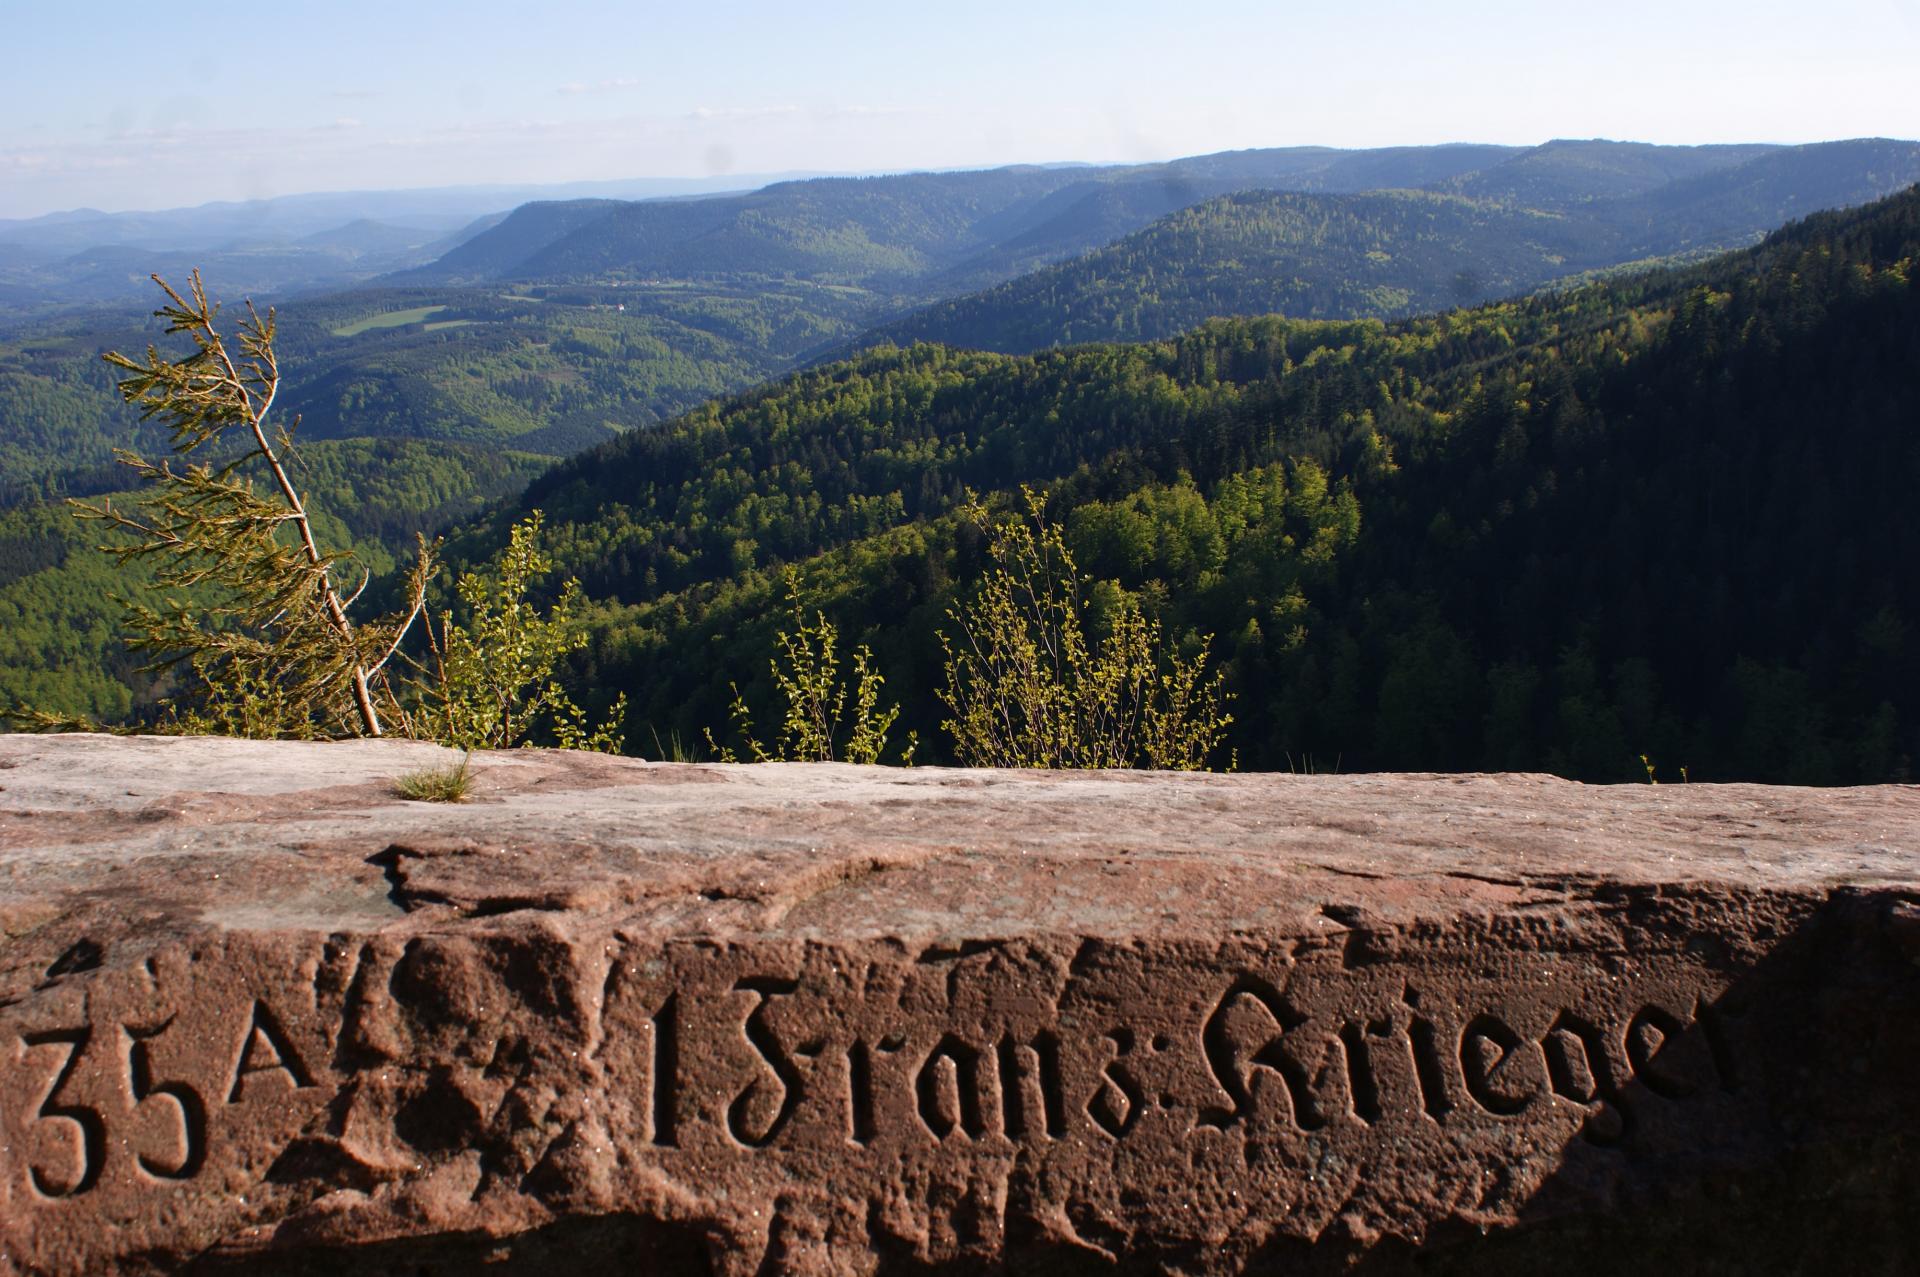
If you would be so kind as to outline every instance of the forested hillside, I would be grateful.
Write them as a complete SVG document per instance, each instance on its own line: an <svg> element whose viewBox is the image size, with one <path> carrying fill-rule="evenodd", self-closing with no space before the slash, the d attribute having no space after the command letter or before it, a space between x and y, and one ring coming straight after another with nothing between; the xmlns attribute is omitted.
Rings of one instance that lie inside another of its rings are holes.
<svg viewBox="0 0 1920 1277"><path fill-rule="evenodd" d="M1809 146L1664 147L1606 141L1556 141L1528 149L1469 146L1345 151L1304 147L1231 152L1139 166L1029 167L788 182L739 195L685 201L532 203L428 265L394 279L408 284L793 278L874 289L901 303L968 291L1095 249L1171 213L1221 195L1251 190L1339 194L1418 189L1568 218L1571 236L1613 264L1690 248L1729 248L1811 210L1864 202L1920 179L1920 144L1866 139Z"/></svg>
<svg viewBox="0 0 1920 1277"><path fill-rule="evenodd" d="M1167 337L1215 314L1393 317L1525 291L1569 274L1668 253L1745 243L1797 212L1866 200L1920 177L1920 146L1867 140L1814 147L1669 148L1610 142L1556 142L1532 149L1462 146L1346 151L1316 148L1231 152L1145 166L1033 168L784 182L744 195L641 202L599 199L528 204L491 228L478 227L432 267L375 287L289 300L281 307L287 407L304 415L309 437L443 438L562 456L784 373L829 351L854 349L872 325L938 303L873 337L1026 350L1063 342ZM141 348L154 334L150 319L134 310L37 320L0 338L0 504L117 482L103 467L132 427L97 363L100 350ZM139 281L152 268L183 277L190 258L119 245L97 255L100 270ZM302 251L371 251L409 238L376 223L336 226ZM1473 194L1357 194L1414 185ZM989 294L942 302L1040 269Z"/></svg>
<svg viewBox="0 0 1920 1277"><path fill-rule="evenodd" d="M720 400L856 329L878 292L806 279L503 284L368 291L299 302L283 314L284 410L303 412L326 498L371 561L403 534L515 492L539 463L488 456L502 446L554 454L604 439L458 535L456 560L487 558L519 509L545 508L560 565L598 599L584 674L595 700L631 693L637 748L724 724L734 682L765 712L780 568L799 564L809 596L870 643L921 739L940 749L937 628L983 567L983 546L954 513L969 488L1006 509L1023 483L1043 487L1085 566L1137 598L1192 650L1208 634L1238 696L1232 745L1244 767L1543 768L1601 780L1644 775L1642 753L1666 776L1831 781L1905 776L1920 740L1915 641L1919 390L1910 370L1920 343L1920 195L1911 191L1860 211L1813 216L1735 254L1516 300L1390 322L1298 317L1462 287L1461 259L1490 274L1569 264L1573 217L1437 195L1249 194L1212 201L1115 247L1134 261L1057 276L1095 303L1062 319L1069 341L1104 331L1168 332L1219 308L1260 304L1289 260L1292 316L1210 321L1181 336L1012 356L923 343L879 349ZM114 715L146 693L111 639L108 566L42 494L114 487L106 451L140 430L112 393L97 350L141 345L139 330L48 325L0 352L0 436L13 508L0 539L0 694ZM1800 181L1884 182L1906 153L1877 143L1741 155L1597 208L1671 197L1670 209L1764 206ZM1085 193L1001 224L1005 244L1077 207ZM1204 280L1177 263L1249 266Z"/></svg>
<svg viewBox="0 0 1920 1277"><path fill-rule="evenodd" d="M577 201L530 204L435 262L395 280L410 283L796 276L899 293L901 301L996 281L1032 266L1094 248L1170 212L1222 193L1252 188L1340 190L1410 187L1455 177L1516 155L1514 148L1460 146L1351 152L1312 147L1247 151L1137 166L1023 166L960 172L816 179L778 184L740 195L685 201Z"/></svg>
<svg viewBox="0 0 1920 1277"><path fill-rule="evenodd" d="M296 291L348 287L378 275L431 263L528 202L675 198L758 187L771 178L735 175L729 178L616 180L548 185L500 185L321 192L151 211L109 212L81 208L27 219L0 219L0 294L9 311L0 317L0 332L24 314L40 318L81 309L147 301L151 274L181 275L198 266L215 296L286 296Z"/></svg>
<svg viewBox="0 0 1920 1277"><path fill-rule="evenodd" d="M1739 166L1782 149L1764 145L1733 145L1678 147L1603 140L1558 139L1504 158L1499 163L1436 179L1431 189L1522 207L1565 207L1595 200L1607 200L1648 194L1672 183Z"/></svg>
<svg viewBox="0 0 1920 1277"><path fill-rule="evenodd" d="M1593 272L1750 243L1762 232L1814 209L1858 204L1920 180L1920 144L1871 140L1789 148L1739 147L1672 148L1605 142L1555 142L1471 173L1433 183L1433 193L1344 194L1245 192L1185 208L1118 242L977 293L937 302L866 333L849 347L923 340L1019 354L1051 345L1170 337L1209 317L1279 313L1301 318L1392 318L1515 295Z"/></svg>
<svg viewBox="0 0 1920 1277"><path fill-rule="evenodd" d="M1454 197L1407 193L1348 196L1246 191L1179 211L1112 245L970 296L935 304L865 335L860 343L926 341L1019 354L1049 346L1171 337L1211 317L1281 313L1298 318L1402 317L1524 292L1606 258L1591 227L1550 214L1498 207Z"/></svg>
<svg viewBox="0 0 1920 1277"><path fill-rule="evenodd" d="M483 289L358 291L293 302L280 311L284 409L301 414L303 438L442 438L558 457L590 446L629 428L656 423L713 397L779 374L807 350L855 331L861 300L840 290L793 284L758 288L650 289L539 288L517 292ZM91 492L121 482L111 463L113 448L133 445L144 429L120 401L100 351L141 349L157 336L145 314L52 322L0 346L0 508L48 495Z"/></svg>
<svg viewBox="0 0 1920 1277"><path fill-rule="evenodd" d="M1234 742L1244 767L1546 769L1592 779L1644 778L1643 753L1665 778L1843 781L1906 777L1920 739L1920 579L1910 568L1920 537L1920 384L1911 374L1920 334L1920 190L1851 214L1821 214L1711 263L1397 324L1266 319L1215 322L1174 341L1006 356L915 345L817 369L566 462L531 487L524 504L546 509L561 562L605 602L586 675L603 696L624 689L663 738L723 723L730 680L764 703L779 564L800 563L808 592L858 640L870 640L910 723L938 742L936 628L983 564L980 541L953 521L967 487L1004 501L1022 483L1042 485L1085 565L1139 598L1190 644L1211 633L1238 696ZM484 554L510 512L468 532L463 552Z"/></svg>

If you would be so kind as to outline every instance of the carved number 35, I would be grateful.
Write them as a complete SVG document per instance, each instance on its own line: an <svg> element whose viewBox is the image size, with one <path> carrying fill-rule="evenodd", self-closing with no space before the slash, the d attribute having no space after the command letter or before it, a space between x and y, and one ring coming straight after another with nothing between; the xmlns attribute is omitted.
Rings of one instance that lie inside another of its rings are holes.
<svg viewBox="0 0 1920 1277"><path fill-rule="evenodd" d="M35 1115L36 1124L52 1122L68 1124L72 1130L70 1168L58 1172L30 1163L29 1172L34 1189L47 1198L78 1196L94 1187L100 1178L107 1147L106 1121L100 1110L90 1105L63 1102L63 1096L90 1041L93 1030L83 1027L22 1035L27 1050L49 1046L65 1048L65 1056ZM162 1179L189 1179L200 1171L206 1151L206 1108L197 1093L182 1083L154 1083L147 1041L166 1029L166 1023L150 1028L123 1027L126 1073L135 1109L154 1096L170 1101L178 1118L177 1157L153 1158L141 1153L136 1155L139 1168L150 1176Z"/></svg>

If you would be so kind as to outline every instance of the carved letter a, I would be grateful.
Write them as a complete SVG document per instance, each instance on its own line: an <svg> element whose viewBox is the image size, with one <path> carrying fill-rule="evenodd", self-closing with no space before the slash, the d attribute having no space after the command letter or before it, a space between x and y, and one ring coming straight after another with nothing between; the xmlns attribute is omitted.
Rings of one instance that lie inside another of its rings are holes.
<svg viewBox="0 0 1920 1277"><path fill-rule="evenodd" d="M293 1089L310 1087L315 1084L277 1019L263 1001L256 1000L237 1059L227 1102L231 1104L242 1101L247 1078L255 1074L285 1072Z"/></svg>

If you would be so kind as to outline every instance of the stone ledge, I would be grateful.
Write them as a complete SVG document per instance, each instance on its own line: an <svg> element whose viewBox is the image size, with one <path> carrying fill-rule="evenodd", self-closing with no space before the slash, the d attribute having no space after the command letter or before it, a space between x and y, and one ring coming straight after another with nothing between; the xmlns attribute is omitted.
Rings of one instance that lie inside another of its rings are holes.
<svg viewBox="0 0 1920 1277"><path fill-rule="evenodd" d="M966 1266L1061 1271L1605 1271L1656 1260L1698 1271L1816 1271L1837 1260L1893 1272L1909 1252L1920 1116L1920 790L1682 786L1593 788L1536 776L1195 776L665 765L536 751L476 757L476 801L448 807L397 800L391 778L449 756L425 745L0 736L0 1271L25 1272L909 1272Z"/></svg>

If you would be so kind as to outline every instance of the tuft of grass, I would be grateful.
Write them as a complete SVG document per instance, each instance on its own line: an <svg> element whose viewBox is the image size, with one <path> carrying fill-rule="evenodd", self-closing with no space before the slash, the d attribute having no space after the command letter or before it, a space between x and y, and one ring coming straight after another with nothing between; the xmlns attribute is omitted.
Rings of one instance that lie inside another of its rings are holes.
<svg viewBox="0 0 1920 1277"><path fill-rule="evenodd" d="M667 738L663 741L657 730L650 726L655 746L654 761L670 761L676 763L698 763L703 761L702 753L696 745L689 746L682 738L677 730L671 730Z"/></svg>
<svg viewBox="0 0 1920 1277"><path fill-rule="evenodd" d="M398 797L411 801L456 803L464 801L470 793L472 778L470 767L470 752L458 764L420 769L397 778L393 784Z"/></svg>

